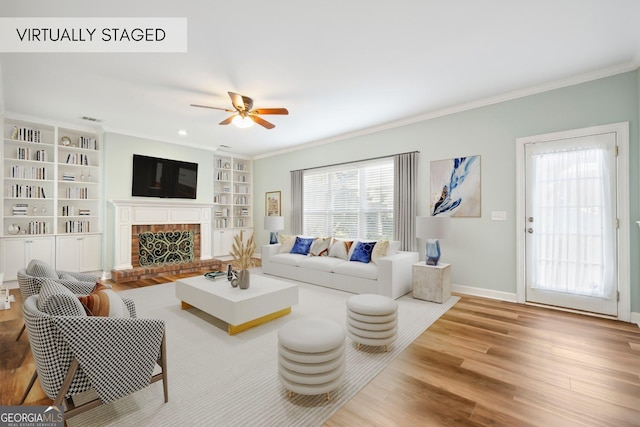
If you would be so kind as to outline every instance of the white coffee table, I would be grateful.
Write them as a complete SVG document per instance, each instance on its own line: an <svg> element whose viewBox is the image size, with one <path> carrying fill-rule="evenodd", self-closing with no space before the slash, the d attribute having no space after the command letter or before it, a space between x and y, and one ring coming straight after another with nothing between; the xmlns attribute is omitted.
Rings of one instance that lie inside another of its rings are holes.
<svg viewBox="0 0 640 427"><path fill-rule="evenodd" d="M224 276L214 280L200 276L183 279L176 281L176 297L182 301L182 309L193 307L197 308L227 323L229 335L233 335L290 313L292 306L298 303L298 285L252 273L250 281L250 287L247 289L233 288Z"/></svg>

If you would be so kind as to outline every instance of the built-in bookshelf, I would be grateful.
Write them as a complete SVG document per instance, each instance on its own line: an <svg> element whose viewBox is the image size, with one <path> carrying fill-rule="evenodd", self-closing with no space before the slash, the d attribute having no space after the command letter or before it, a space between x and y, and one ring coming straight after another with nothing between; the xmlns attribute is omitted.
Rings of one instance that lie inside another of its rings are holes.
<svg viewBox="0 0 640 427"><path fill-rule="evenodd" d="M230 156L216 155L214 159L214 228L220 229L253 227L252 214L252 192L251 161Z"/></svg>
<svg viewBox="0 0 640 427"><path fill-rule="evenodd" d="M101 202L100 190L101 158L98 139L95 132L67 128L34 122L5 118L3 126L3 184L4 190L2 236L29 235L46 235L100 232Z"/></svg>
<svg viewBox="0 0 640 427"><path fill-rule="evenodd" d="M5 120L3 132L3 192L3 220L2 235L49 235L55 233L55 182L56 130L54 126L20 121Z"/></svg>
<svg viewBox="0 0 640 427"><path fill-rule="evenodd" d="M227 255L232 243L232 235L242 229L253 228L252 207L253 202L252 191L252 161L224 154L216 154L214 158L214 210L213 221L214 255Z"/></svg>
<svg viewBox="0 0 640 427"><path fill-rule="evenodd" d="M58 128L58 156L57 181L58 185L57 200L57 233L61 234L76 233L88 233L100 231L100 209L101 205L100 188L101 158L97 135L66 128Z"/></svg>

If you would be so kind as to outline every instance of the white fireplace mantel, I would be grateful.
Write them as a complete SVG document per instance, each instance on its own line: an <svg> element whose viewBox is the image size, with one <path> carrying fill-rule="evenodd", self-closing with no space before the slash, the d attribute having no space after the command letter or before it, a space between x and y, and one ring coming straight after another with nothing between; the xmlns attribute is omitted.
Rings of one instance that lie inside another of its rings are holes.
<svg viewBox="0 0 640 427"><path fill-rule="evenodd" d="M131 237L133 225L182 224L200 224L200 260L212 259L211 242L211 216L213 204L165 200L160 201L138 200L113 200L109 202L115 207L114 270L123 270L132 269Z"/></svg>

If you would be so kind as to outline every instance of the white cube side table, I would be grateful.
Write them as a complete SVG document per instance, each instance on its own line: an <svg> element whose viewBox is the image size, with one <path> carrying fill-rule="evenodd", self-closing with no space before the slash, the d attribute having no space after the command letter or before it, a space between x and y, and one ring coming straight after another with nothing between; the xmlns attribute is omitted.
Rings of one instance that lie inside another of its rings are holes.
<svg viewBox="0 0 640 427"><path fill-rule="evenodd" d="M441 303L445 302L451 295L451 287L450 274L451 268L450 264L440 263L437 265L428 265L424 261L412 265L412 284L413 298L434 302Z"/></svg>

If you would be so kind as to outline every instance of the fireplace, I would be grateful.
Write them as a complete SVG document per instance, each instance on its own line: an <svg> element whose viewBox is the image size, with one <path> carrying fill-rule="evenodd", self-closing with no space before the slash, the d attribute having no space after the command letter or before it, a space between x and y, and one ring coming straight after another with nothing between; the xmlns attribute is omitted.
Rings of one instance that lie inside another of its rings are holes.
<svg viewBox="0 0 640 427"><path fill-rule="evenodd" d="M205 269L213 270L221 268L221 263L211 257L211 211L212 205L196 203L176 203L168 201L157 202L137 201L113 201L115 213L114 266L110 276L114 281L121 282L154 277L159 275L190 272ZM140 244L149 244L148 237L156 241L149 251L153 253L150 262L147 253L140 254ZM167 251L173 254L167 257ZM168 240L166 234L171 234Z"/></svg>

